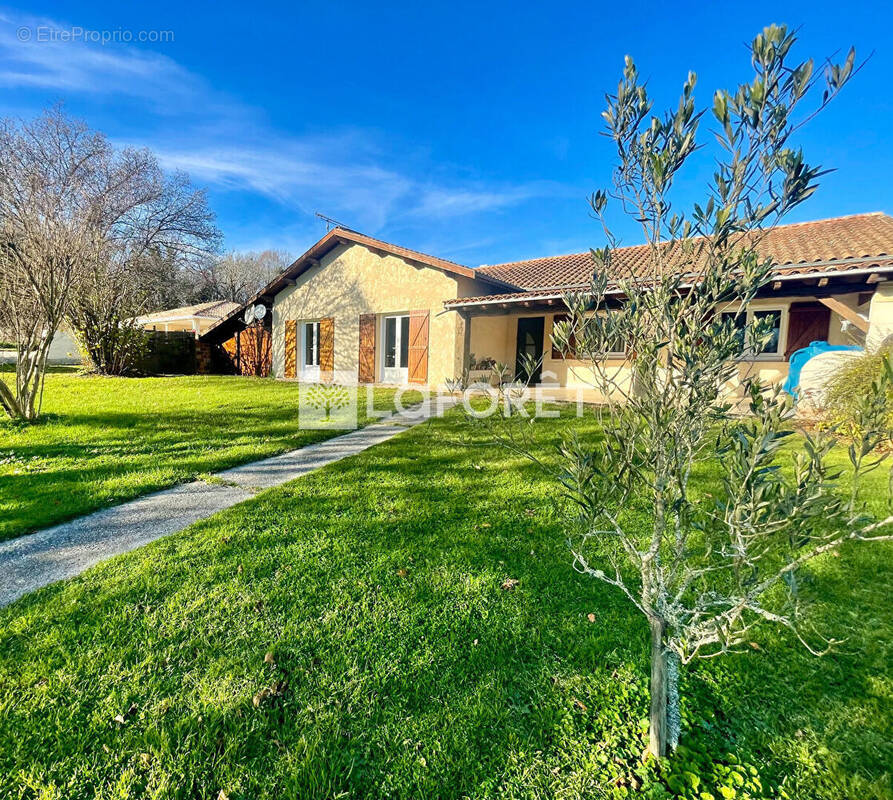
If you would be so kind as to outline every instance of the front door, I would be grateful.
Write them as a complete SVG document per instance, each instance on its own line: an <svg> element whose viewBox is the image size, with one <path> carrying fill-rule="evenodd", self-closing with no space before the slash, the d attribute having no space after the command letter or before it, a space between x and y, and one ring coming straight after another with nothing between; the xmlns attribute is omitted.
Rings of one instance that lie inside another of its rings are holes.
<svg viewBox="0 0 893 800"><path fill-rule="evenodd" d="M544 317L523 317L518 319L515 379L525 382L535 383L539 382L541 375L541 360L543 353L544 331ZM537 366L532 375L528 376L524 368L525 354L537 360Z"/></svg>
<svg viewBox="0 0 893 800"><path fill-rule="evenodd" d="M409 338L409 315L395 315L384 317L383 322L382 340L384 344L384 348L382 356L382 379L384 383L406 384L408 380Z"/></svg>

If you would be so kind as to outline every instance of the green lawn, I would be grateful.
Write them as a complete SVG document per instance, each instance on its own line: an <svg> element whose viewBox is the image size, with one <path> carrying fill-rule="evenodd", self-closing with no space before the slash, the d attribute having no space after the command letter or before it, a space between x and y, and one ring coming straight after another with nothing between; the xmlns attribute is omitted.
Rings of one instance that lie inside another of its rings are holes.
<svg viewBox="0 0 893 800"><path fill-rule="evenodd" d="M801 584L822 600L814 616L826 634L848 639L836 654L816 660L783 633L768 629L754 640L760 650L701 663L684 674L684 749L661 769L640 763L647 706L647 631L642 619L613 589L574 573L561 537L555 486L527 463L501 450L462 447L451 441L461 424L453 414L223 513L176 535L101 565L75 580L51 586L0 612L0 798L218 798L378 798L533 798L668 797L889 798L893 760L891 547L855 547L815 564ZM564 421L540 421L535 428L546 459ZM499 588L507 577L519 580L510 592Z"/></svg>
<svg viewBox="0 0 893 800"><path fill-rule="evenodd" d="M45 418L37 425L19 425L0 417L0 541L100 508L212 472L312 443L341 432L298 430L298 384L231 376L205 376L162 378L106 378L80 375L75 369L58 369L48 374L44 403ZM393 389L375 389L374 407L392 410ZM12 379L12 367L0 368L0 379ZM361 425L366 421L365 404L360 402ZM418 398L418 394L406 394L406 403Z"/></svg>

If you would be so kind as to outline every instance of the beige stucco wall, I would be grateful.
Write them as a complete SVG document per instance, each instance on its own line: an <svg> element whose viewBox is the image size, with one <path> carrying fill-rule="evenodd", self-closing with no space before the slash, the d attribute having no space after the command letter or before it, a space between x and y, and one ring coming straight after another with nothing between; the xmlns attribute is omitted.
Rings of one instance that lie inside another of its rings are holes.
<svg viewBox="0 0 893 800"><path fill-rule="evenodd" d="M556 383L563 387L587 389L587 399L597 402L605 399L595 391L596 384L591 366L584 361L552 357L551 332L556 312L541 312L471 317L470 351L477 359L490 358L507 365L513 370L515 366L518 319L525 317L545 317L544 332L543 383ZM605 370L626 390L629 385L629 371L623 359L609 359L604 362Z"/></svg>
<svg viewBox="0 0 893 800"><path fill-rule="evenodd" d="M429 339L428 384L437 387L461 373L464 355L465 323L461 316L453 312L444 312L443 304L447 299L484 293L488 290L479 282L434 268L418 265L393 255L380 253L358 244L340 245L324 256L318 265L299 276L295 285L279 293L273 304L273 372L278 377L284 376L285 320L312 321L328 317L334 318L334 369L340 376L357 376L359 344L359 315L364 314L388 315L420 310L429 310ZM379 320L376 333L376 379L381 380L381 333Z"/></svg>
<svg viewBox="0 0 893 800"><path fill-rule="evenodd" d="M842 331L842 327L844 320L840 315L832 311L831 315L830 328L828 340L830 344L837 345L849 345L854 344L854 340ZM851 294L835 296L838 300L865 317L869 316L870 301L859 303L863 293L855 293Z"/></svg>
<svg viewBox="0 0 893 800"><path fill-rule="evenodd" d="M870 350L879 346L885 339L893 334L893 281L886 281L877 285L876 291L872 297L869 313L869 329L867 339L867 345Z"/></svg>

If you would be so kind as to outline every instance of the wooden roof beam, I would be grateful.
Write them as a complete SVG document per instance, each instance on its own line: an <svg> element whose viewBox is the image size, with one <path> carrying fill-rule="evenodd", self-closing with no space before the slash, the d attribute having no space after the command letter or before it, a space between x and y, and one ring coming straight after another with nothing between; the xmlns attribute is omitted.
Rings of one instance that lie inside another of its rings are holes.
<svg viewBox="0 0 893 800"><path fill-rule="evenodd" d="M860 330L867 333L869 328L869 322L860 314L845 304L833 297L827 298L819 298L819 302L821 303L855 326Z"/></svg>

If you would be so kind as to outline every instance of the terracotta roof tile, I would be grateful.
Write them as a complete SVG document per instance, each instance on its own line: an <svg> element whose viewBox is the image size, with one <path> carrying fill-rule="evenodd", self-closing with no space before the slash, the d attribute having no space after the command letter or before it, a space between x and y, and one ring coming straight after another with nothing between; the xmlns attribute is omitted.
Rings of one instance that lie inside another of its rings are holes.
<svg viewBox="0 0 893 800"><path fill-rule="evenodd" d="M765 257L771 257L778 267L778 274L790 274L801 269L804 273L868 267L873 263L893 260L893 217L877 212L780 226L767 234L759 249ZM593 268L591 256L588 252L478 267L478 272L525 290L589 285ZM617 277L632 275L644 276L649 264L649 247L644 245L616 249L612 255L612 270Z"/></svg>

